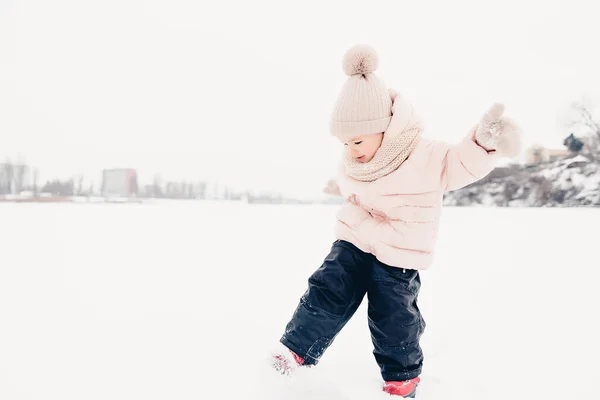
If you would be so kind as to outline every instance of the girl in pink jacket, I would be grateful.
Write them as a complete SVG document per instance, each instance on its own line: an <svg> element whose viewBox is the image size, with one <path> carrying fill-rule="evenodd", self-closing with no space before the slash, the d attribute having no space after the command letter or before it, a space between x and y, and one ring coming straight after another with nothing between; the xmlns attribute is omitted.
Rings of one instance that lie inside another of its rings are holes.
<svg viewBox="0 0 600 400"><path fill-rule="evenodd" d="M273 366L286 375L299 367L315 365L339 332L355 312L366 294L368 301L369 326L373 341L375 358L380 368L386 392L403 397L414 397L422 369L423 355L418 342L426 325L416 304L420 285L419 270L427 269L431 265L444 192L461 188L486 176L493 169L498 156L514 157L520 152L520 130L514 122L503 116L503 105L495 104L459 144L451 145L422 137L423 125L411 105L373 73L378 65L377 55L371 47L358 44L347 51L343 60L343 68L349 78L343 87L333 111L330 127L332 132L344 145L344 157L336 179L329 184L328 193L341 195L345 200L336 215L335 233L337 238L322 265L308 280L308 287L285 330L280 342L288 349L272 355Z"/></svg>

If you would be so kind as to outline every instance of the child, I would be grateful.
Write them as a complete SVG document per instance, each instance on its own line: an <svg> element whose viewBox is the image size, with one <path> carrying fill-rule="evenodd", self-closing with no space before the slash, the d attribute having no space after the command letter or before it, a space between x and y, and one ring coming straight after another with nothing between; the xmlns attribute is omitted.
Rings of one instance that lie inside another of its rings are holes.
<svg viewBox="0 0 600 400"><path fill-rule="evenodd" d="M444 192L458 189L485 177L493 168L498 156L516 156L520 149L520 130L514 122L502 116L503 106L496 103L459 144L453 146L421 137L423 125L410 104L392 90L388 90L383 81L373 74L378 65L377 55L371 47L359 44L346 51L342 67L349 78L343 87L333 111L330 129L344 145L344 158L336 181L330 181L327 192L341 194L345 201L336 214L336 240L322 265L308 280L308 286L280 341L288 349L272 355L273 366L286 375L298 367L315 365L339 332L355 312L366 294L368 301L368 322L374 346L374 356L380 368L385 392L403 397L414 397L420 378L423 356L419 341L425 327L417 302L420 285L419 270L426 270L431 264Z"/></svg>

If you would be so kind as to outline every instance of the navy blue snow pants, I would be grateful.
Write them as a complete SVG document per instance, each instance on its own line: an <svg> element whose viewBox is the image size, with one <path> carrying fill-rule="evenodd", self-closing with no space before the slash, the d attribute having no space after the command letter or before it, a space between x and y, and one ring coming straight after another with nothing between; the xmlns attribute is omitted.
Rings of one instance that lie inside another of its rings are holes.
<svg viewBox="0 0 600 400"><path fill-rule="evenodd" d="M421 283L418 271L393 267L383 264L371 254L363 252L348 242L339 240L334 242L330 252L319 269L313 273L308 280L308 289L301 298L291 320L287 325L280 342L306 360L304 365L316 365L325 351L358 308L366 294L368 298L368 322L374 347L373 353L381 371L382 378L386 381L400 381L414 378L420 375L424 356L418 342L426 325L416 304Z"/></svg>

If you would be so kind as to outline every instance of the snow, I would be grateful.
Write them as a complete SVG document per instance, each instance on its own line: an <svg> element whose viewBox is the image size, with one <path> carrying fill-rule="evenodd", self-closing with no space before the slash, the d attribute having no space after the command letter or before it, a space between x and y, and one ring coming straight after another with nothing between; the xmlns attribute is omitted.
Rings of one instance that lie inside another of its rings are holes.
<svg viewBox="0 0 600 400"><path fill-rule="evenodd" d="M500 174L496 173L463 188L446 194L443 204L457 206L471 206L482 205L486 206L537 207L584 207L600 205L600 163L592 161L581 155L535 166L512 166Z"/></svg>
<svg viewBox="0 0 600 400"><path fill-rule="evenodd" d="M309 274L319 266L331 243L335 206L280 206L170 201L151 204L0 204L0 262L0 399L14 400L251 399L385 399L367 328L365 302L316 367L293 377L282 377L265 367L266 356L275 345L304 290ZM511 208L448 208L444 210L435 265L423 274L420 306L428 326L422 344L426 357L420 399L599 399L600 351L597 307L600 303L597 232L600 221L599 209Z"/></svg>
<svg viewBox="0 0 600 400"><path fill-rule="evenodd" d="M580 154L576 155L578 156L573 157L569 163L569 164L579 162L583 162L585 163L590 162L590 159Z"/></svg>

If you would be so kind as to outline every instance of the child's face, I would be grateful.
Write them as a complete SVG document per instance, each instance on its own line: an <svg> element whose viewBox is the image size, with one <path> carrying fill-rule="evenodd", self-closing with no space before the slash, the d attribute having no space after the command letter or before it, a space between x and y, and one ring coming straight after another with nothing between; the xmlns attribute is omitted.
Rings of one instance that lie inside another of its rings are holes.
<svg viewBox="0 0 600 400"><path fill-rule="evenodd" d="M381 144L383 139L383 133L379 133L377 134L371 134L354 137L347 142L343 142L346 147L347 145L350 154L354 159L362 163L366 163L371 161Z"/></svg>

